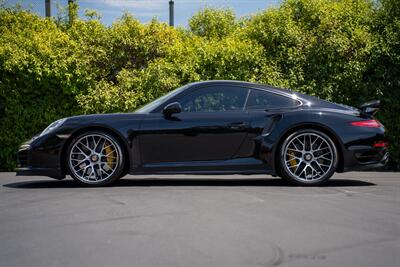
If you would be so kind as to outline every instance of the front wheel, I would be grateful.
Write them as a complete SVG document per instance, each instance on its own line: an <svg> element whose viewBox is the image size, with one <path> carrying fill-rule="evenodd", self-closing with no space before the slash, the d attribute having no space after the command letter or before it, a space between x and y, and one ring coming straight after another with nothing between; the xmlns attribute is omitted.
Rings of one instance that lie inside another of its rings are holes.
<svg viewBox="0 0 400 267"><path fill-rule="evenodd" d="M299 130L289 135L282 144L279 149L279 165L281 172L283 178L297 185L319 185L327 181L334 173L336 169L338 161L337 149L334 143L330 137L320 131L308 129L309 130Z"/></svg>
<svg viewBox="0 0 400 267"><path fill-rule="evenodd" d="M117 139L107 133L100 131L92 131L81 134L72 141L67 150L68 155L67 156L69 172L73 179L80 183L80 184L94 186L101 186L110 184L119 178L123 172L124 160L121 143L119 143Z"/></svg>

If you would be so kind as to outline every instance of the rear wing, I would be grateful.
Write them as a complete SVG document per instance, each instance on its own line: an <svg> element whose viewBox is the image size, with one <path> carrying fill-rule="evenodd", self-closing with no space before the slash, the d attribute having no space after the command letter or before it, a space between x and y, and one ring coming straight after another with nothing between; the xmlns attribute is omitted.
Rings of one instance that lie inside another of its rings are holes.
<svg viewBox="0 0 400 267"><path fill-rule="evenodd" d="M375 113L379 110L380 104L380 100L375 100L373 101L367 102L359 106L360 111L368 115L372 115L377 114Z"/></svg>

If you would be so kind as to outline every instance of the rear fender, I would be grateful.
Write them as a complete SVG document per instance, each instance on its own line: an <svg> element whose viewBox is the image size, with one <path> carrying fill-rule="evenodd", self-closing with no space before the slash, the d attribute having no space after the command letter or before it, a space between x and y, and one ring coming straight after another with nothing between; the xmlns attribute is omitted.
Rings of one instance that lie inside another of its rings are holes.
<svg viewBox="0 0 400 267"><path fill-rule="evenodd" d="M290 112L292 113L283 114L282 118L276 124L269 134L263 137L260 153L260 157L264 160L276 171L276 153L281 144L289 134L299 129L303 129L307 128L319 130L330 136L336 145L339 153L339 170L342 165L341 159L344 148L343 141L336 129L333 130L334 125L333 121L336 121L336 124L340 125L345 123L346 119L342 118L336 118L326 114L322 115L320 112L314 113L308 113Z"/></svg>

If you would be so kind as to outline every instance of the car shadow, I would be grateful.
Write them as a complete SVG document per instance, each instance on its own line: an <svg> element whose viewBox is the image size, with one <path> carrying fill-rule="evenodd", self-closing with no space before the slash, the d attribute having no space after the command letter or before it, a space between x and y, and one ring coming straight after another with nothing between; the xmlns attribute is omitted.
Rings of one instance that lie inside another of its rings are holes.
<svg viewBox="0 0 400 267"><path fill-rule="evenodd" d="M208 186L231 187L239 186L272 187L294 187L280 178L262 179L203 179L205 178L197 179L178 179L152 178L150 179L121 179L114 183L111 187L138 187L181 186ZM2 185L8 188L31 189L54 188L80 188L84 187L69 179L64 180L41 180L17 182ZM319 187L346 187L369 186L373 186L377 184L365 181L346 179L331 179L325 184Z"/></svg>

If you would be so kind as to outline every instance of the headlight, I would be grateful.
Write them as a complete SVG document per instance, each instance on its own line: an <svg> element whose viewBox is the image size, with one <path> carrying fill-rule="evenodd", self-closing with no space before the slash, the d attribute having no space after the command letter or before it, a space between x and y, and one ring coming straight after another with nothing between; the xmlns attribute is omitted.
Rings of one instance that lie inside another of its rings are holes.
<svg viewBox="0 0 400 267"><path fill-rule="evenodd" d="M46 128L43 131L40 135L41 136L42 136L49 133L60 126L65 122L66 118L65 118L58 120L52 123Z"/></svg>

